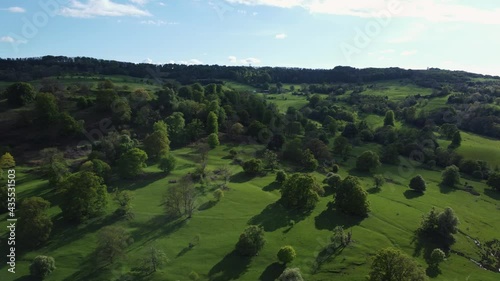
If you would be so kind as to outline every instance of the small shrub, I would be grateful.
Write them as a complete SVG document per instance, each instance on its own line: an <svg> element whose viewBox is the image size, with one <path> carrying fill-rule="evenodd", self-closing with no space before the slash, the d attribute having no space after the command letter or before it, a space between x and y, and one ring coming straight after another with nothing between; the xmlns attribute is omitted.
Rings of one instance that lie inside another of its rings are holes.
<svg viewBox="0 0 500 281"><path fill-rule="evenodd" d="M275 181L280 184L282 184L286 181L287 177L287 174L282 170L281 170L277 172Z"/></svg>
<svg viewBox="0 0 500 281"><path fill-rule="evenodd" d="M38 278L43 280L44 279L48 276L56 269L55 265L55 261L53 257L39 255L34 259L30 266L30 273L32 277Z"/></svg>
<svg viewBox="0 0 500 281"><path fill-rule="evenodd" d="M337 164L333 164L332 167L332 172L334 173L338 173L339 169L339 165Z"/></svg>
<svg viewBox="0 0 500 281"><path fill-rule="evenodd" d="M254 176L258 175L263 169L263 162L259 159L252 159L243 163L243 167L244 171L247 175Z"/></svg>
<svg viewBox="0 0 500 281"><path fill-rule="evenodd" d="M437 267L439 264L440 263L444 261L446 256L444 252L441 249L437 248L431 252L430 261L431 265Z"/></svg>
<svg viewBox="0 0 500 281"><path fill-rule="evenodd" d="M194 271L191 271L189 274L189 279L195 281L200 279L198 278L200 278L198 273Z"/></svg>
<svg viewBox="0 0 500 281"><path fill-rule="evenodd" d="M279 261L285 264L292 262L295 258L296 257L296 253L293 247L291 246L284 246L278 251L277 256Z"/></svg>
<svg viewBox="0 0 500 281"><path fill-rule="evenodd" d="M224 191L219 188L214 191L213 195L216 201L219 202L224 196Z"/></svg>

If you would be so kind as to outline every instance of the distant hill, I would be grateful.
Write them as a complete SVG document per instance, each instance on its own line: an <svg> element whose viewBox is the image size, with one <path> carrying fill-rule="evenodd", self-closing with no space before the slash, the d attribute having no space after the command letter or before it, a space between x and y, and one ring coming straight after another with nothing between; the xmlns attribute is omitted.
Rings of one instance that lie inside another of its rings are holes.
<svg viewBox="0 0 500 281"><path fill-rule="evenodd" d="M443 83L463 83L479 78L500 80L498 76L481 75L462 71L453 71L430 68L426 70L408 70L400 68L370 68L360 69L344 66L338 66L332 69L316 69L272 67L221 66L217 65L187 65L171 64L157 65L142 63L135 63L106 60L84 57L44 56L35 58L0 59L0 81L30 81L43 78L64 75L125 75L139 78L172 79L184 84L188 84L198 80L229 79L257 86L262 84L274 82L291 83L358 83L397 79L411 79L417 84L426 87L438 88Z"/></svg>

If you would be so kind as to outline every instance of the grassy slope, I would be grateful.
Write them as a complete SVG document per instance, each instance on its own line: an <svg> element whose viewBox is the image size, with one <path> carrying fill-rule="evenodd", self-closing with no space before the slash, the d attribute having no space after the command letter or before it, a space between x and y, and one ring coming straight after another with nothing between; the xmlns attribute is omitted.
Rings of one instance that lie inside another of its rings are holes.
<svg viewBox="0 0 500 281"><path fill-rule="evenodd" d="M483 242L496 236L496 226L500 225L500 218L490 215L498 210L498 201L490 198L499 195L489 192L477 198L465 192L439 188L440 172L417 169L410 174L400 174L396 166L385 166L378 171L397 183L387 183L379 193L370 194L372 212L369 218L361 220L345 216L327 208L330 196L323 198L311 215L302 220L279 208L265 209L279 199L279 193L270 185L274 179L274 175L248 180L238 174L229 185L230 189L220 203L208 209L197 212L191 220L180 223L169 223L164 220L161 198L168 186L168 179L176 178L193 168L193 155L188 148L174 151L179 161L179 170L170 176L154 181L145 180L120 184L122 188L135 191L134 208L137 218L130 222L115 222L106 217L85 226L68 228L54 231L52 240L47 246L23 256L20 263L18 277L27 274L28 261L38 254L47 254L56 257L58 269L48 280L110 280L129 270L141 250L153 243L164 249L172 262L159 273L155 274L153 280L186 280L188 274L194 270L206 280L209 272L223 280L257 280L275 274L276 251L282 246L289 244L294 246L299 256L290 266L300 266L308 280L329 280L342 277L342 280L360 280L368 273L371 256L380 248L391 246L400 248L409 254L413 254L415 246L412 242L412 235L421 216L433 206L440 208L451 206L457 213L461 221L460 229ZM104 270L98 274L91 275L90 254L96 242L96 230L108 223L120 224L127 228L136 240L129 250L129 259L111 270ZM324 263L317 274L311 275L309 271L311 262L336 225L344 225L353 230L353 244ZM241 232L249 222L263 224L266 229L267 244L258 256L248 260L230 255ZM442 266L443 273L435 280L454 280L470 275L473 280L494 280L495 275L479 269L469 261L456 255L452 255ZM20 198L37 194L50 199L50 193L44 192L48 186L42 181L32 180L18 185ZM424 196L416 196L406 188L407 180L416 173L422 174L429 184L428 190ZM228 147L222 146L210 152L209 169L230 162L226 159ZM458 235L455 248L477 259L474 244L463 235ZM197 233L201 236L200 245L188 251L187 245ZM341 175L345 177L355 164L353 158L343 165ZM366 189L372 186L371 177L351 172L360 176ZM13 280L3 265L0 275L0 280ZM486 186L482 183L472 182L473 187L482 193ZM201 205L212 197L207 190L207 197L201 197L197 204ZM356 147L354 154L375 147L371 145L365 147ZM55 207L50 210L57 223L59 209ZM290 219L295 219L296 225L289 230L288 223ZM421 266L425 265L421 254L417 258ZM157 172L156 167L148 167L149 172ZM235 172L242 171L238 166L232 166ZM29 176L20 174L19 180ZM5 217L1 216L3 230ZM245 151L252 152L246 146ZM323 176L316 174L319 180Z"/></svg>
<svg viewBox="0 0 500 281"><path fill-rule="evenodd" d="M415 168L411 173L401 173L398 166L384 166L376 173L382 173L394 181L385 185L381 192L369 194L372 210L371 216L361 221L335 212L326 206L332 196L322 198L315 210L306 218L300 219L272 205L279 197L279 193L272 184L274 175L248 180L237 175L229 185L231 189L217 205L197 212L191 220L179 223L169 223L165 221L161 198L168 186L168 180L177 178L193 169L196 161L190 148L173 151L178 160L178 169L171 175L164 178L119 183L119 187L133 191L135 198L133 202L136 218L132 222L114 221L108 216L83 226L66 226L59 221L60 209L55 205L49 210L55 222L51 241L45 246L21 257L15 277L7 273L4 263L0 264L0 280L13 280L27 274L29 261L40 253L55 256L58 269L46 280L111 280L129 271L136 261L138 255L145 247L154 243L163 249L171 259L169 265L152 276L152 280L188 280L187 275L193 270L199 273L203 280L207 280L210 272L215 280L272 280L281 267L276 264L276 252L281 246L289 244L295 247L299 257L289 266L301 267L307 280L361 280L368 273L372 255L381 248L391 246L399 248L412 255L416 246L412 240L413 233L422 215L433 206L440 208L452 206L461 220L460 230L483 242L496 237L500 219L490 214L498 212L500 196L486 188L484 184L468 180L482 195L477 198L465 192L443 189L437 185L440 179L440 172ZM93 274L90 255L96 242L96 232L103 226L109 224L124 225L136 240L129 250L128 259L110 269ZM240 233L248 223L261 223L265 226L267 243L259 256L246 260L231 254ZM334 255L322 265L317 274L311 275L310 265L336 225L343 225L353 230L354 244ZM496 280L497 275L481 270L468 260L452 254L441 267L443 273L434 280L460 280L469 275L469 280ZM57 199L48 190L46 181L34 178L20 169L18 191L19 199L35 195L45 197L57 205ZM464 141L458 152L478 156L476 148L478 143L484 151L479 158L494 160L498 141L491 141L479 136L462 133ZM416 196L405 188L410 177L418 173L422 174L429 184L426 195ZM225 158L230 147L222 146L210 152L209 169L230 162ZM459 233L454 248L477 259L476 248L471 240ZM343 165L340 174L344 177L349 172L362 177L365 188L369 190L372 185L371 178L352 170L355 159L351 159ZM290 105L284 101L274 100L283 111L289 106L300 107L307 102L301 96L295 104ZM383 117L371 115L367 118L371 125L376 127L382 123ZM199 245L188 251L187 245L197 233L201 237ZM358 154L367 149L377 149L376 145L370 144L363 147L356 147L352 154ZM236 150L243 150L248 158L257 147L240 146ZM200 206L211 199L211 190L197 202ZM5 214L0 219L1 235L5 233ZM149 173L157 173L158 169L154 166L146 168ZM420 265L426 266L421 254L416 256ZM287 226L291 218L297 222L292 229ZM232 165L234 172L240 172L241 168ZM116 207L111 203L108 214ZM320 181L323 176L315 174Z"/></svg>

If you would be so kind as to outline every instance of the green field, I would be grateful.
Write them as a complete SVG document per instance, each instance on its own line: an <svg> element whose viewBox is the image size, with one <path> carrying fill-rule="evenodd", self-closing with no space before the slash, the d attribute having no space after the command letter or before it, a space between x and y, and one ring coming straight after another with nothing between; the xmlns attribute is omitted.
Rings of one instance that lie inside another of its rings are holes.
<svg viewBox="0 0 500 281"><path fill-rule="evenodd" d="M215 204L211 202L213 192L221 182L216 180L207 185L196 184L199 195L196 201L197 209L191 219L168 220L163 204L163 196L171 185L169 180L177 180L196 169L198 162L197 152L190 146L171 151L177 162L177 168L167 177L155 164L145 168L146 175L134 180L116 180L107 188L110 192L115 188L132 191L134 198L132 202L135 218L129 221L117 219L113 214L117 206L111 199L105 215L80 225L69 225L62 219L59 195L36 172L35 167L23 165L17 167L17 203L31 196L41 196L52 203L49 213L54 223L50 241L38 249L17 253L16 275L9 274L5 263L0 264L0 281L29 281L29 264L38 254L55 257L57 269L46 280L50 281L133 280L188 280L191 272L199 273L200 280L253 280L274 281L285 267L277 261L276 254L281 246L292 245L297 252L297 258L287 267L299 267L307 281L340 280L365 280L375 255L380 249L388 247L398 248L414 258L422 268L427 269L425 256L432 248L426 244L420 244L414 235L422 217L433 207L441 210L447 207L453 208L460 220L459 231L452 249L463 254L451 253L440 266L441 274L431 276L431 280L442 281L460 280L481 281L498 280L498 274L480 268L469 259L480 260L480 249L476 246L474 239L483 243L499 237L500 217L500 194L491 190L483 181L465 179L481 196L476 196L464 191L440 186L441 171L425 169L417 163L404 160L402 165L383 165L373 174L382 174L387 181L379 192L374 187L372 175L358 172L355 168L356 156L367 150L379 151L382 145L371 143L354 146L349 159L340 163L340 174L343 178L349 175L359 176L368 195L372 211L365 219L344 215L328 205L334 199L331 194L322 197L313 211L307 215L298 214L279 205L280 193L273 173L252 178L245 175L241 167L228 158L230 148L238 151L238 158L245 160L256 157L258 151L265 149L264 145L224 143L209 152L208 171L227 164L231 169L232 175L223 199ZM127 256L110 266L96 268L94 254L98 231L108 225L124 226L134 241L127 251ZM456 151L467 159L486 160L491 166L500 165L500 141L461 131L462 144ZM168 264L156 273L136 279L126 279L125 275L136 266L140 257L148 247L153 245L163 250L169 258ZM251 223L264 226L266 244L256 257L242 258L233 251L242 231ZM398 82L379 82L362 94L386 96L395 101L401 101L405 96L417 94L429 95L432 90ZM312 266L337 225L352 232L353 243L342 250L334 253L319 265ZM301 108L308 104L306 97L285 93L272 95L268 102L276 103L282 113L289 107ZM120 87L126 86L130 89L144 88L153 91L159 87L130 77L112 76L111 80ZM408 189L409 180L417 174L423 175L427 183L427 191L422 195ZM373 114L359 115L360 119L365 120L372 129L382 126L385 117ZM78 82L98 82L99 77L61 77L60 81L66 84ZM430 111L445 104L447 98L434 98L421 107ZM225 86L241 91L256 91L254 87L226 80ZM7 215L0 216L0 238L6 238ZM281 167L290 174L297 169L282 162ZM324 174L313 172L319 183L325 178ZM199 236L199 245L188 247L194 238ZM450 141L439 139L440 145L446 147ZM397 120L396 127L400 128L404 125Z"/></svg>
<svg viewBox="0 0 500 281"><path fill-rule="evenodd" d="M462 137L462 144L457 150L458 153L462 155L467 159L482 160L486 161L494 168L496 166L500 166L500 141L494 139L488 138L471 133L465 132L461 133Z"/></svg>
<svg viewBox="0 0 500 281"><path fill-rule="evenodd" d="M194 270L205 280L256 280L270 280L266 274L276 274L276 253L280 246L291 244L295 248L299 256L290 266L299 266L305 274L306 280L330 280L342 277L342 280L361 280L368 272L370 260L380 248L390 246L399 248L412 255L415 245L412 240L417 220L433 206L454 208L461 222L460 229L469 236L484 241L497 237L497 227L500 223L500 217L489 215L498 211L499 203L483 183L475 182L471 184L483 195L475 197L466 192L442 189L437 185L440 180L440 173L416 168L411 173L401 174L396 166L384 166L378 172L393 181L384 186L381 192L369 195L372 208L370 216L363 220L353 219L327 208L327 203L333 199L329 196L322 198L315 210L305 218L295 217L280 207L272 204L279 199L279 192L273 187L274 175L251 179L241 178L241 167L232 165L235 174L222 201L207 210L202 207L211 199L210 190L204 190L208 195L200 197L197 203L203 210L197 211L192 219L170 222L166 221L160 199L168 187L168 179L175 179L191 170L194 166L192 150L187 148L174 151L180 166L171 176L158 178L159 170L154 166L147 169L152 179L119 183L120 188L132 190L135 198L133 202L136 218L131 221L113 221L111 214L81 226L55 228L52 241L42 248L19 257L17 277L28 274L27 267L31 259L38 254L50 255L56 259L58 269L46 280L113 280L128 271L140 251L149 245L155 244L167 253L170 263L160 272L155 274L151 280L186 280L189 273ZM123 225L131 233L135 241L129 249L128 259L108 269L93 274L91 253L96 240L96 232L102 227L109 224ZM315 275L310 272L311 263L336 225L343 225L353 231L354 243L324 263ZM231 254L240 233L249 223L259 223L265 226L267 244L258 256L247 260ZM473 263L462 257L452 254L442 266L442 273L436 280L459 280L464 276L470 276L470 280L495 280L495 274L477 268ZM29 196L40 195L57 203L45 181L34 179L25 169L19 168L18 200ZM425 195L416 197L406 186L409 178L417 173L422 174L430 185ZM474 242L459 233L454 249L478 259ZM209 169L225 164L230 164L226 158L229 147L221 146L210 152ZM354 158L341 166L340 174L344 176L353 168ZM192 249L187 248L188 244L196 235L200 235L200 244ZM57 226L60 210L54 205L50 212ZM366 189L371 190L372 181L370 177L360 175ZM1 280L16 280L4 270L0 270ZM257 147L236 147L250 156ZM2 215L0 227L5 230L6 215ZM416 255L420 265L425 265L422 255ZM291 229L288 225L290 219L295 219L296 223ZM359 146L353 153L367 149ZM316 174L318 179L322 179L322 175ZM114 209L110 205L109 214Z"/></svg>
<svg viewBox="0 0 500 281"><path fill-rule="evenodd" d="M362 93L365 94L379 96L388 96L391 100L398 101L402 100L406 97L410 95L415 95L419 94L423 96L431 95L431 89L425 88L420 87L412 84L396 82L392 81L386 82L370 83L367 89Z"/></svg>

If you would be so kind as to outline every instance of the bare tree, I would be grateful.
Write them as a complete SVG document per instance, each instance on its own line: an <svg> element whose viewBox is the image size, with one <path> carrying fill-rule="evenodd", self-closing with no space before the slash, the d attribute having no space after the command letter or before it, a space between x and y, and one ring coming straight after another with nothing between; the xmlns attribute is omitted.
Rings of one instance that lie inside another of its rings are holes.
<svg viewBox="0 0 500 281"><path fill-rule="evenodd" d="M168 214L173 217L179 217L183 215L187 215L191 219L195 206L196 192L191 176L187 175L182 178L177 185L170 187L167 192L165 196L165 207Z"/></svg>
<svg viewBox="0 0 500 281"><path fill-rule="evenodd" d="M161 250L155 245L151 245L145 252L142 258L141 262L142 264L142 268L150 273L154 273L155 272L164 265L169 262L169 261L165 253Z"/></svg>
<svg viewBox="0 0 500 281"><path fill-rule="evenodd" d="M225 165L220 168L219 167L220 174L223 178L224 182L224 185L226 185L230 178L232 174L230 167L227 165Z"/></svg>

